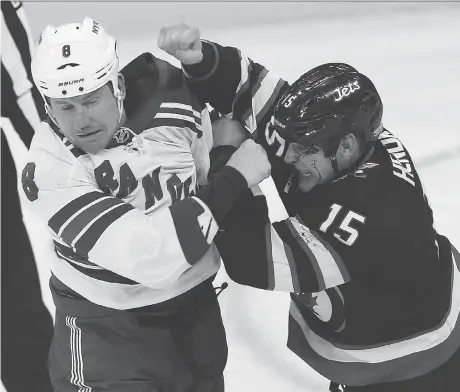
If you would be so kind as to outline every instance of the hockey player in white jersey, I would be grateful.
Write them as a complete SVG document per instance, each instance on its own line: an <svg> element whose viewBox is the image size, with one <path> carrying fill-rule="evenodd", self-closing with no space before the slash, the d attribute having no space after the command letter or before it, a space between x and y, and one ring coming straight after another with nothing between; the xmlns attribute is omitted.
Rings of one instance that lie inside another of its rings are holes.
<svg viewBox="0 0 460 392"><path fill-rule="evenodd" d="M220 222L235 201L246 189L268 176L270 167L263 149L253 142L245 143L224 169L208 183L209 151L212 144L211 124L205 104L197 98L179 69L147 53L136 58L119 73L115 41L97 21L87 18L81 23L72 23L57 27L48 26L41 35L32 64L33 79L44 99L49 119L42 123L33 140L21 178L23 191L28 201L28 206L48 227L53 237L55 256L51 261L52 275L50 285L56 307L55 331L49 359L50 376L56 391L63 392L76 390L107 391L223 391L223 375L227 354L226 338L212 281L221 261L212 241Z"/></svg>
<svg viewBox="0 0 460 392"><path fill-rule="evenodd" d="M460 337L460 255L448 239L434 230L432 211L409 153L401 142L382 125L383 105L376 88L370 79L349 65L341 63L322 64L306 72L290 86L264 67L248 58L236 48L205 42L202 47L203 59L196 64L182 64L204 100L234 120L223 117L215 128L215 148L212 152L211 172L229 157L242 140L251 136L267 149L272 165L272 175L290 216L270 222L264 195L254 188L254 196L249 190L230 212L215 240L228 275L238 283L269 290L291 292L288 347L309 365L331 381L330 391L383 392L457 392L459 387ZM171 26L163 30L159 40L160 47L180 59L185 47L192 53L198 45L189 39L187 26Z"/></svg>

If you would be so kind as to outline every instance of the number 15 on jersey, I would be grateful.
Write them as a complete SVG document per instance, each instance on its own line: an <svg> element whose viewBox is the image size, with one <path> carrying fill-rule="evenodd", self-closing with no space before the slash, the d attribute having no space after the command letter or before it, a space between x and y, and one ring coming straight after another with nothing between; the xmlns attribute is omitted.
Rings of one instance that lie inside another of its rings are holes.
<svg viewBox="0 0 460 392"><path fill-rule="evenodd" d="M337 217L339 213L344 207L335 203L330 207L331 211L328 217L320 226L319 230L325 233L333 226L334 231L333 236L346 245L351 246L354 244L359 237L359 233L358 229L352 226L357 222L364 224L367 218L351 210L349 210L339 224L335 222ZM344 234L337 233L337 228L344 232Z"/></svg>

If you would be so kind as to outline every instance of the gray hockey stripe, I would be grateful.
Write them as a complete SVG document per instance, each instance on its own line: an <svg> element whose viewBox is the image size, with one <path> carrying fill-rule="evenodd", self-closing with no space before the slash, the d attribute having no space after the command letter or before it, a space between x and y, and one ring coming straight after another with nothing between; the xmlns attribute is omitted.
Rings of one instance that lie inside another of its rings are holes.
<svg viewBox="0 0 460 392"><path fill-rule="evenodd" d="M351 350L347 361L341 361L337 359L322 357L308 340L314 335L295 304L291 300L289 327L289 336L288 347L313 368L325 377L347 385L358 386L377 382L383 379L387 382L400 380L404 378L420 376L438 367L447 361L460 347L460 316L450 335L440 343L427 349L410 349L410 354L393 359L372 362L360 360L350 361L355 355L359 355L360 349ZM333 349L327 348L329 357L334 356ZM364 349L369 354L374 349ZM392 353L388 346L387 352ZM426 337L431 341L433 339Z"/></svg>
<svg viewBox="0 0 460 392"><path fill-rule="evenodd" d="M341 257L329 243L325 240L314 230L310 229L310 233L328 250L336 263L342 275L343 279L345 282L349 282L351 279L350 275ZM307 226L302 220L298 214L297 216L297 220L305 226Z"/></svg>
<svg viewBox="0 0 460 392"><path fill-rule="evenodd" d="M286 225L295 239L307 256L315 273L316 278L318 283L318 292L324 290L326 287L325 281L320 267L318 261L316 257L305 242L300 238L299 234L293 225L291 221L286 221ZM295 264L295 259L294 262ZM298 291L301 292L303 291Z"/></svg>
<svg viewBox="0 0 460 392"><path fill-rule="evenodd" d="M262 82L268 73L268 69L264 68L263 69L260 73L252 89L252 97L254 97L260 88L262 83Z"/></svg>
<svg viewBox="0 0 460 392"><path fill-rule="evenodd" d="M268 69L264 68L257 77L256 81L251 90L251 97L254 98L261 86L262 82L268 73ZM253 109L252 104L245 112L242 116L242 121L246 122L252 113Z"/></svg>
<svg viewBox="0 0 460 392"><path fill-rule="evenodd" d="M274 290L275 284L274 267L274 263L272 250L272 246L271 233L270 224L269 224L265 226L265 235L266 241L265 241L267 257L267 289L270 290Z"/></svg>
<svg viewBox="0 0 460 392"><path fill-rule="evenodd" d="M293 254L289 246L283 241L284 249L287 259L289 263L290 271L291 269L292 282L295 293L300 293L302 292L295 261Z"/></svg>
<svg viewBox="0 0 460 392"><path fill-rule="evenodd" d="M280 79L277 84L272 94L261 110L257 113L256 118L256 123L259 124L265 116L269 110L272 110L275 105L275 104L279 97L281 89L282 89L285 85L287 89L287 82L282 79Z"/></svg>
<svg viewBox="0 0 460 392"><path fill-rule="evenodd" d="M249 87L250 86L251 78L250 78L252 70L252 65L249 61L247 69L248 76L247 79L243 82L239 90L235 94L233 106L237 103L243 94L245 94ZM241 64L243 60L241 54L241 53L238 49L239 60L240 58L240 64ZM243 80L239 81L242 82L242 81Z"/></svg>

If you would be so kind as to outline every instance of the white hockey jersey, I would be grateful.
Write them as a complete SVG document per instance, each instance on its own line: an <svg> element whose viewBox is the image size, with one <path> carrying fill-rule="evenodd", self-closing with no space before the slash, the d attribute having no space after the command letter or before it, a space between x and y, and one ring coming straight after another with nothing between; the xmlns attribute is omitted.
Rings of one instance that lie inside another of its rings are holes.
<svg viewBox="0 0 460 392"><path fill-rule="evenodd" d="M94 155L84 153L68 141L52 122L43 122L34 137L20 181L30 209L47 224L54 239L55 257L50 263L53 274L67 286L93 303L116 309L126 309L159 303L182 294L215 274L220 266L220 259L212 240L218 228L210 210L202 201L194 197L197 185L197 176L204 182L207 175L212 138L209 116L205 107L197 105L184 84L173 87L164 85L148 102L143 102L141 112L128 118L127 126L117 131L108 148Z"/></svg>

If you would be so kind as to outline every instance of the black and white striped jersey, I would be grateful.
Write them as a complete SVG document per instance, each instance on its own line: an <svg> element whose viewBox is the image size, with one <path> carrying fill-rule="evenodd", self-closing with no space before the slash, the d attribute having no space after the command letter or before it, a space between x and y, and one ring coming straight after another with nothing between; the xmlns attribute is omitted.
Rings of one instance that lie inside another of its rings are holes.
<svg viewBox="0 0 460 392"><path fill-rule="evenodd" d="M29 148L35 129L45 115L43 101L38 91L33 85L30 66L31 56L34 51L34 44L27 18L22 3L18 1L1 1L1 28L2 42L0 55L1 59L1 93L2 97L1 110L1 116L11 120L13 131L19 135L25 146ZM11 126L2 120L2 129Z"/></svg>

